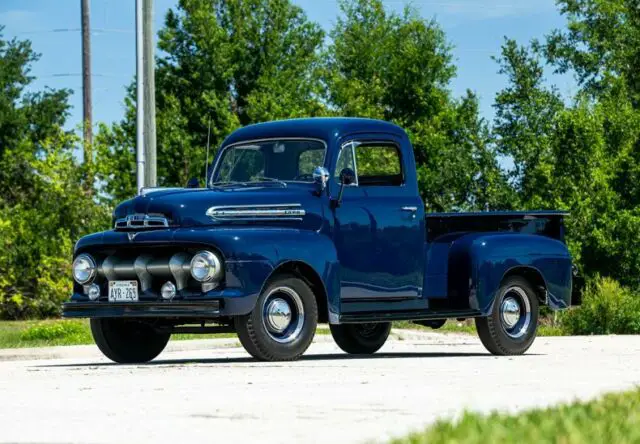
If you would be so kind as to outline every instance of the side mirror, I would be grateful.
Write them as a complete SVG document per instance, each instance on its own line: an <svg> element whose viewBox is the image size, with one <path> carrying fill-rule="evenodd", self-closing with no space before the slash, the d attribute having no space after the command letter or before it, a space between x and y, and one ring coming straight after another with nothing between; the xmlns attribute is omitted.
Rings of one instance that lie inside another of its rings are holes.
<svg viewBox="0 0 640 444"><path fill-rule="evenodd" d="M314 169L313 174L313 179L315 183L319 186L321 193L325 190L330 176L329 171L324 167L319 166Z"/></svg>
<svg viewBox="0 0 640 444"><path fill-rule="evenodd" d="M355 173L352 169L348 168L344 168L340 173L339 177L341 185L349 185L354 184L356 180Z"/></svg>
<svg viewBox="0 0 640 444"><path fill-rule="evenodd" d="M342 203L342 199L345 186L351 185L356 182L356 177L355 172L349 168L345 168L341 170L339 177L340 183L341 184L338 197L334 202L334 206L337 207Z"/></svg>
<svg viewBox="0 0 640 444"><path fill-rule="evenodd" d="M189 179L187 183L186 188L199 188L200 186L199 181L197 177L193 177Z"/></svg>

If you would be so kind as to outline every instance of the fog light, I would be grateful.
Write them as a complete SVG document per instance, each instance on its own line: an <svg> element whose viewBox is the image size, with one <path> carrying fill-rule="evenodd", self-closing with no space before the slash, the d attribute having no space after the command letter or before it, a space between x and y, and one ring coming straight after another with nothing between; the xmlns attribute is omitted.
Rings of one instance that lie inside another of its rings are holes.
<svg viewBox="0 0 640 444"><path fill-rule="evenodd" d="M161 288L161 295L163 299L168 300L172 299L175 297L176 293L176 287L173 283L169 281L164 284Z"/></svg>
<svg viewBox="0 0 640 444"><path fill-rule="evenodd" d="M100 289L99 285L95 284L94 284L87 286L86 293L90 300L94 301L98 299L100 296Z"/></svg>

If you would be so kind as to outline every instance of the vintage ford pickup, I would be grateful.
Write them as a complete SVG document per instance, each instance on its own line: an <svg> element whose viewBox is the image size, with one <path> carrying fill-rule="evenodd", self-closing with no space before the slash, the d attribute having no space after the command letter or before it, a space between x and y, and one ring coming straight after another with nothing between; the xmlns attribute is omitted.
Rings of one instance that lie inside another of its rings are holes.
<svg viewBox="0 0 640 444"><path fill-rule="evenodd" d="M268 361L298 359L309 346L319 322L327 323L338 346L347 353L370 354L378 350L389 336L392 321L406 320L438 329L448 318L474 318L480 339L490 353L501 355L523 354L536 337L539 307L544 304L556 311L570 306L575 269L564 241L563 212L548 211L427 214L418 190L413 150L407 134L399 127L386 122L364 119L329 118L280 121L254 125L237 130L225 140L211 166L206 186L141 190L140 195L119 205L113 213L113 230L83 237L75 246L73 269L74 293L63 309L64 317L89 317L93 336L100 350L111 360L122 363L143 362L153 359L164 349L172 333L237 332L242 345L255 358Z"/></svg>

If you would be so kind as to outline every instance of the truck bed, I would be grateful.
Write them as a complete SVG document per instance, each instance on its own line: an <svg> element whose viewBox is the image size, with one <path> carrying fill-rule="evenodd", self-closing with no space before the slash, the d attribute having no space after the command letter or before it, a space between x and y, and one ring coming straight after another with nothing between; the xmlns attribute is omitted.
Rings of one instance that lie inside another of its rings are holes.
<svg viewBox="0 0 640 444"><path fill-rule="evenodd" d="M443 236L458 233L485 232L516 232L526 234L537 234L549 237L564 242L564 217L570 213L563 211L553 211L537 210L535 211L508 211L453 213L430 213L425 215L428 244L434 242Z"/></svg>

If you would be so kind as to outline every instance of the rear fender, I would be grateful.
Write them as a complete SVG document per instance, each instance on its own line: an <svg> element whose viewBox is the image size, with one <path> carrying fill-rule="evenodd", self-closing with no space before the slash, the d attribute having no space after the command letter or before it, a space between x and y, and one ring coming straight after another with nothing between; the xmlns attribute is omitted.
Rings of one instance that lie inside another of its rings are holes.
<svg viewBox="0 0 640 444"><path fill-rule="evenodd" d="M449 256L448 295L455 307L467 307L479 311L488 316L500 285L508 275L539 275L542 279L548 303L551 309L566 309L571 303L571 281L572 271L570 254L562 242L544 236L513 233L493 233L491 234L471 234L460 238L452 245ZM534 279L531 284L534 288L540 283Z"/></svg>

